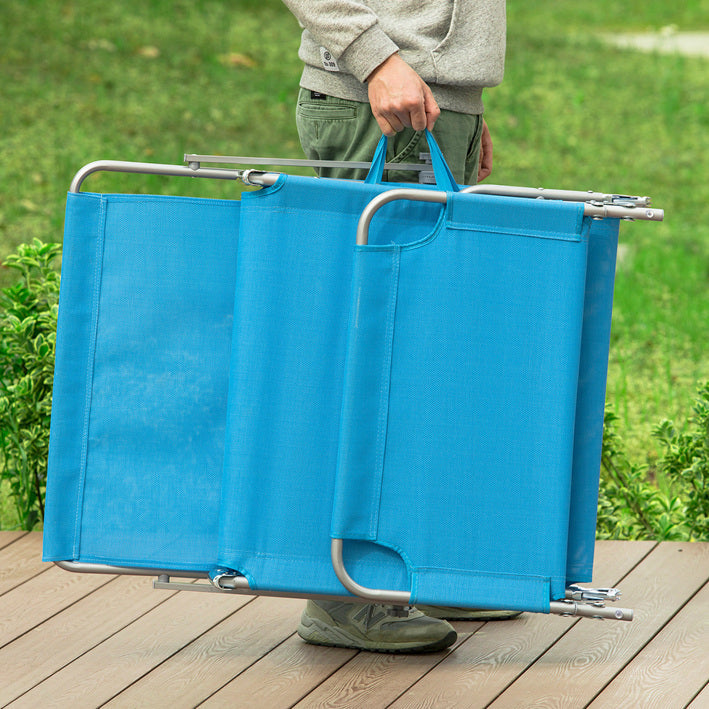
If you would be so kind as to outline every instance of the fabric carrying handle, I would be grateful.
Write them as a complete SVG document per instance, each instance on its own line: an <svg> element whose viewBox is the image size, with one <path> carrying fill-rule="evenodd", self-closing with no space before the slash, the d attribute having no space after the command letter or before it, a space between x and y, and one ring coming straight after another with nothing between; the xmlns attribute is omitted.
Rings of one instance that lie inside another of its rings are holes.
<svg viewBox="0 0 709 709"><path fill-rule="evenodd" d="M440 189L447 192L456 192L460 190L440 148L429 130L425 128L425 134L428 145L432 163L436 186ZM366 184L377 184L382 183L384 166L386 161L386 154L388 139L386 135L382 135L374 154L370 170L365 180Z"/></svg>

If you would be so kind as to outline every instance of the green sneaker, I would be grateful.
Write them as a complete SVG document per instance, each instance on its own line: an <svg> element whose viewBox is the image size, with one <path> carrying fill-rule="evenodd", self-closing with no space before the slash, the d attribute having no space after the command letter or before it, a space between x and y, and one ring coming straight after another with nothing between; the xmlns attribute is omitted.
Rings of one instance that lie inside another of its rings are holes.
<svg viewBox="0 0 709 709"><path fill-rule="evenodd" d="M454 607L438 606L429 606L421 605L416 607L429 617L437 619L454 620L482 621L499 620L506 620L515 618L521 615L520 611L482 609L466 609Z"/></svg>
<svg viewBox="0 0 709 709"><path fill-rule="evenodd" d="M407 617L396 616L391 608L383 605L308 600L297 633L308 643L330 646L351 648L370 651L398 653L419 653L443 650L453 644L457 638L456 632L450 624L443 620L431 618L412 607Z"/></svg>

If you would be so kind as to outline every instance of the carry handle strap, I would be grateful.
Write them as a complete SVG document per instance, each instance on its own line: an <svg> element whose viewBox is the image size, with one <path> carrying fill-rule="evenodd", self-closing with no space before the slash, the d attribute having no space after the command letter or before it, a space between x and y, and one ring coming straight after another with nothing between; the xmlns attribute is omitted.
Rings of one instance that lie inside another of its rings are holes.
<svg viewBox="0 0 709 709"><path fill-rule="evenodd" d="M447 192L456 192L460 189L437 143L427 128L425 134L428 144L431 157L436 186L440 189ZM384 166L386 161L386 154L388 139L386 135L382 135L374 154L370 170L365 180L366 184L382 184Z"/></svg>

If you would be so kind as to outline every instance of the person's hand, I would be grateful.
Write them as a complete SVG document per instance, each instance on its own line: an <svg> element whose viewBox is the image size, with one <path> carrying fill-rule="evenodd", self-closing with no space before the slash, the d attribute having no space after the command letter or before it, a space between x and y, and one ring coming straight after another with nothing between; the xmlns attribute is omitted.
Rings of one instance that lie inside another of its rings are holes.
<svg viewBox="0 0 709 709"><path fill-rule="evenodd" d="M367 79L369 99L372 112L383 133L390 137L407 126L419 131L427 128L431 131L440 114L440 110L429 87L421 78L398 54L393 54L375 69Z"/></svg>
<svg viewBox="0 0 709 709"><path fill-rule="evenodd" d="M493 153L493 146L491 137L487 123L483 120L483 126L481 138L480 157L478 176L478 183L487 178L492 173Z"/></svg>

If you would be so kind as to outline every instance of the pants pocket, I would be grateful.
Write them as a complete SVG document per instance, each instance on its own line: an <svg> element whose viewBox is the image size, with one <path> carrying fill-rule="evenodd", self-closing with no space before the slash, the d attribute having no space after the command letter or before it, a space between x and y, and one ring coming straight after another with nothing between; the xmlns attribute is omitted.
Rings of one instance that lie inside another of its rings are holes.
<svg viewBox="0 0 709 709"><path fill-rule="evenodd" d="M322 102L298 102L297 111L300 117L310 120L353 120L356 116L356 110L352 107L340 104L329 104Z"/></svg>

